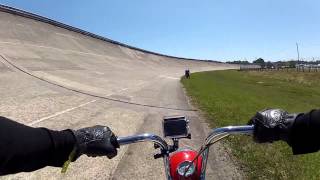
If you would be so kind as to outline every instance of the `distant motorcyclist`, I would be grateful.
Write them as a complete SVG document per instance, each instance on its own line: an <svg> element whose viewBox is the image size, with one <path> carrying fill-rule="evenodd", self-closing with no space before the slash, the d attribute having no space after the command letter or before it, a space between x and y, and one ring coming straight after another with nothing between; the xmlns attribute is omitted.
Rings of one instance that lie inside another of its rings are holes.
<svg viewBox="0 0 320 180"><path fill-rule="evenodd" d="M189 79L190 77L190 71L191 70L187 69L185 71L185 78Z"/></svg>
<svg viewBox="0 0 320 180"><path fill-rule="evenodd" d="M21 172L30 172L47 166L62 167L67 160L74 161L83 154L93 157L98 156L106 156L110 159L117 155L117 149L119 146L117 142L117 138L109 128L104 126L97 126L89 127L77 130L72 130L68 129L60 131L51 130L46 128L37 128L29 127L6 118L0 116L0 175L4 175Z"/></svg>
<svg viewBox="0 0 320 180"><path fill-rule="evenodd" d="M302 154L316 152L320 149L320 143L319 139L320 135L320 110L313 110L308 113L304 113L290 114L284 110L278 109L268 109L256 113L256 115L248 122L255 125L254 134L254 140L260 143L271 142L279 140L282 140L288 143L292 148L293 154Z"/></svg>

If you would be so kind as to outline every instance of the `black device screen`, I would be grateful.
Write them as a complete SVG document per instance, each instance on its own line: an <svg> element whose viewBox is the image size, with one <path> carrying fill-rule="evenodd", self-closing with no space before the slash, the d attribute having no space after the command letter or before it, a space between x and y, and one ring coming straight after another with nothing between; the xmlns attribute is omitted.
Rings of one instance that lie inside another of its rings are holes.
<svg viewBox="0 0 320 180"><path fill-rule="evenodd" d="M164 132L164 136L167 137L184 137L188 135L187 123L185 119L178 119L174 118L172 119L164 119L163 124Z"/></svg>

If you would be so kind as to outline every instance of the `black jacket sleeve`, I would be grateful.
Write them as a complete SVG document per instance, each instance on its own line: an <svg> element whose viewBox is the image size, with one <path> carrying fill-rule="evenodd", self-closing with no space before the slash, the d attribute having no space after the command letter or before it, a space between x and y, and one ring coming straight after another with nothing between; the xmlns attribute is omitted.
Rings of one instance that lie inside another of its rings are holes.
<svg viewBox="0 0 320 180"><path fill-rule="evenodd" d="M302 114L297 117L292 127L291 134L290 132L289 144L290 144L292 148L293 154L302 154L315 152L319 150L320 148L320 143L319 139L320 135L320 110L313 110L308 113Z"/></svg>
<svg viewBox="0 0 320 180"><path fill-rule="evenodd" d="M75 144L76 140L71 130L55 131L44 128L32 128L0 116L0 175L2 175L20 172L29 172L48 166L61 167L67 159Z"/></svg>

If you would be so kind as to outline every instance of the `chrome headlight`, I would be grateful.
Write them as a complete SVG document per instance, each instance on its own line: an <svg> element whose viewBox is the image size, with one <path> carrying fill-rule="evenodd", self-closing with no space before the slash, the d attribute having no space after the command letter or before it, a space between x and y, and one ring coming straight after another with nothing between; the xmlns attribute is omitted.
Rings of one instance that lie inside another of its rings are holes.
<svg viewBox="0 0 320 180"><path fill-rule="evenodd" d="M195 167L194 164L189 161L185 161L181 163L180 163L177 169L178 174L184 177L188 177L192 175L195 171ZM188 171L187 169L188 167L189 167ZM187 170L187 172L185 171Z"/></svg>

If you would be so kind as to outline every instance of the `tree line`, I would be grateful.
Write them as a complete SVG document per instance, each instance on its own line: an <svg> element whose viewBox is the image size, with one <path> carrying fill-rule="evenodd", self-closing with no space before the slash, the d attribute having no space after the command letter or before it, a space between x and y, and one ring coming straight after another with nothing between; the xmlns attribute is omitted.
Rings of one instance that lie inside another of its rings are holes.
<svg viewBox="0 0 320 180"><path fill-rule="evenodd" d="M242 60L236 61L228 61L227 63L231 64L235 64L246 65L253 64L260 65L262 69L263 68L284 68L282 67L289 68L295 68L297 64L312 65L318 65L320 64L320 60L312 61L299 61L295 60L283 61L275 61L277 62L266 61L262 58L258 58L251 63L247 61L240 61Z"/></svg>

